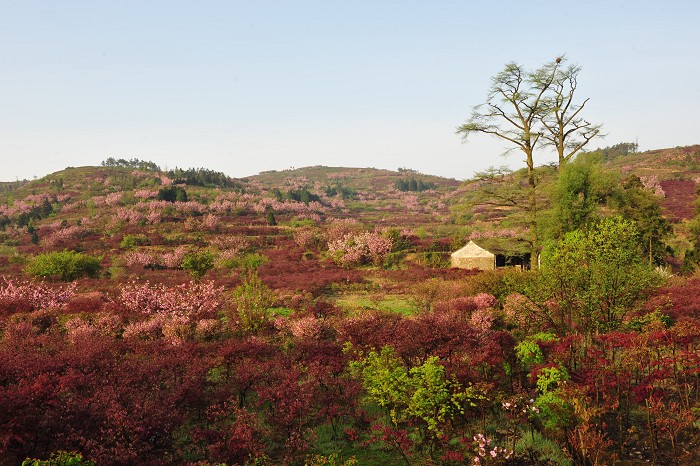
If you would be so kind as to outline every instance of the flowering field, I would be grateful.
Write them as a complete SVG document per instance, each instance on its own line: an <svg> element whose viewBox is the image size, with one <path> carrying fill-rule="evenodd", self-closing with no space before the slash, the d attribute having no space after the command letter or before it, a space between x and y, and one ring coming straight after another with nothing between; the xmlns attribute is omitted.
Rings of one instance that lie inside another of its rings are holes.
<svg viewBox="0 0 700 466"><path fill-rule="evenodd" d="M73 464L226 465L306 464L517 465L695 464L700 436L700 281L695 277L664 277L612 251L600 261L588 260L580 274L565 273L578 243L563 243L548 260L550 272L478 271L449 268L449 253L464 244L465 239L517 239L525 233L508 210L487 209L484 203L465 212L459 202L477 188L407 170L333 169L326 167L263 174L244 180L231 180L209 171L176 173L108 166L69 169L3 192L0 217L0 464L20 464L27 458L72 457ZM590 241L622 241L629 225L621 220L591 234ZM468 213L474 221L455 221Z"/></svg>

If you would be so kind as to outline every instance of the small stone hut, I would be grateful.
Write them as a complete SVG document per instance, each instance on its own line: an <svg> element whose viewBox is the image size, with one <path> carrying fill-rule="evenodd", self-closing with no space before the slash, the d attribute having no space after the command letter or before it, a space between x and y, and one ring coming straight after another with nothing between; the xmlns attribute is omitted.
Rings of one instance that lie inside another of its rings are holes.
<svg viewBox="0 0 700 466"><path fill-rule="evenodd" d="M513 244L509 244L502 241L489 240L485 240L481 246L470 240L464 247L456 251L451 254L451 266L457 268L487 270L494 270L501 267L514 267L523 270L530 268L530 254L523 249L522 245Z"/></svg>

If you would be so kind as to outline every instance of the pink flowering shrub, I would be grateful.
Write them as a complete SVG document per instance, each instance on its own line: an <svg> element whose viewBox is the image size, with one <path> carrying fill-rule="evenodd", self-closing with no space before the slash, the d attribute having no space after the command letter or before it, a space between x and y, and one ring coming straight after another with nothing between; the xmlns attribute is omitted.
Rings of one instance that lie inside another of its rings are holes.
<svg viewBox="0 0 700 466"><path fill-rule="evenodd" d="M216 338L221 332L223 328L222 321L219 319L200 319L195 326L194 332L196 337L202 340L210 340Z"/></svg>
<svg viewBox="0 0 700 466"><path fill-rule="evenodd" d="M321 335L323 328L322 322L314 316L305 316L303 317L294 317L288 318L280 317L273 323L278 330L289 332L293 337L303 340L316 339Z"/></svg>
<svg viewBox="0 0 700 466"><path fill-rule="evenodd" d="M300 219L307 219L311 220L316 223L321 223L322 219L321 215L318 214L313 212L309 212L311 213L302 214L297 217Z"/></svg>
<svg viewBox="0 0 700 466"><path fill-rule="evenodd" d="M369 264L379 265L383 263L385 257L392 250L392 241L378 233L372 232L364 232L357 234L348 233L340 240L333 241L328 244L328 249L335 262L342 266L347 267Z"/></svg>
<svg viewBox="0 0 700 466"><path fill-rule="evenodd" d="M59 308L65 307L66 303L74 296L75 292L76 284L74 283L63 286L50 286L40 282L14 280L3 278L3 282L0 285L0 313L25 312L42 309Z"/></svg>
<svg viewBox="0 0 700 466"><path fill-rule="evenodd" d="M54 246L64 244L72 243L86 236L89 232L88 228L81 225L74 225L62 228L60 227L49 235L42 239L42 243L47 246Z"/></svg>
<svg viewBox="0 0 700 466"><path fill-rule="evenodd" d="M409 211L417 212L421 210L421 206L417 196L413 194L407 193L401 193L399 196L402 206Z"/></svg>
<svg viewBox="0 0 700 466"><path fill-rule="evenodd" d="M325 231L325 238L326 242L330 243L342 240L348 234L360 232L362 228L360 223L355 219L350 218L346 219L332 219Z"/></svg>
<svg viewBox="0 0 700 466"><path fill-rule="evenodd" d="M169 186L173 184L173 180L167 176L163 174L157 174L156 176L159 178L162 186Z"/></svg>
<svg viewBox="0 0 700 466"><path fill-rule="evenodd" d="M64 325L68 338L71 343L74 343L78 340L97 335L97 332L94 326L87 320L80 317L75 317L66 321Z"/></svg>
<svg viewBox="0 0 700 466"><path fill-rule="evenodd" d="M115 192L102 196L93 196L90 200L95 207L116 206L120 204L122 200L123 196L123 192Z"/></svg>
<svg viewBox="0 0 700 466"><path fill-rule="evenodd" d="M513 451L493 444L492 439L480 433L473 437L476 454L472 463L474 465L495 465L506 464L513 454Z"/></svg>
<svg viewBox="0 0 700 466"><path fill-rule="evenodd" d="M498 301L493 295L486 293L479 293L473 298L476 305L479 309L495 307L498 303Z"/></svg>
<svg viewBox="0 0 700 466"><path fill-rule="evenodd" d="M115 192L109 194L105 196L105 201L106 205L110 206L114 206L118 205L122 202L123 198L123 193L121 192Z"/></svg>
<svg viewBox="0 0 700 466"><path fill-rule="evenodd" d="M535 327L539 324L539 319L537 319L537 307L530 299L523 295L518 293L514 293L507 296L503 306L503 310L506 323L525 330Z"/></svg>
<svg viewBox="0 0 700 466"><path fill-rule="evenodd" d="M133 208L122 207L118 208L114 218L114 222L124 222L130 224L138 224L146 220L146 218L144 214Z"/></svg>
<svg viewBox="0 0 700 466"><path fill-rule="evenodd" d="M160 210L154 209L149 209L149 211L146 215L146 222L151 225L160 223L162 220L162 213Z"/></svg>
<svg viewBox="0 0 700 466"><path fill-rule="evenodd" d="M125 339L156 340L163 337L163 332L162 330L164 318L158 316L146 320L129 323L125 328L122 337Z"/></svg>
<svg viewBox="0 0 700 466"><path fill-rule="evenodd" d="M145 340L163 339L173 345L178 345L197 337L203 339L210 339L218 335L222 327L219 320L215 318L221 304L222 287L217 287L211 282L200 283L192 282L172 287L161 285L152 285L148 282L140 284L134 282L122 288L119 295L114 301L115 305L133 313L144 315L145 319L132 322L125 327L123 337Z"/></svg>
<svg viewBox="0 0 700 466"><path fill-rule="evenodd" d="M317 248L322 244L323 240L319 233L312 229L298 229L294 231L293 236L295 243L301 247L305 249L313 249Z"/></svg>
<svg viewBox="0 0 700 466"><path fill-rule="evenodd" d="M4 215L12 219L17 219L26 216L32 216L45 217L52 212L57 212L61 208L59 204L64 204L70 199L70 195L64 194L54 194L43 193L39 194L31 194L21 199L16 200L10 205L0 205L0 215Z"/></svg>
<svg viewBox="0 0 700 466"><path fill-rule="evenodd" d="M64 213L69 213L73 212L82 211L87 204L87 200L76 200L76 201L68 203L67 203L61 208L61 212Z"/></svg>
<svg viewBox="0 0 700 466"><path fill-rule="evenodd" d="M246 237L242 236L225 236L219 236L215 238L210 243L222 251L227 250L232 251L233 254L238 254L242 252L250 246L250 241Z"/></svg>
<svg viewBox="0 0 700 466"><path fill-rule="evenodd" d="M185 246L180 246L170 251L162 254L160 262L163 266L167 268L171 268L175 269L180 267L184 258L188 252L188 248Z"/></svg>
<svg viewBox="0 0 700 466"><path fill-rule="evenodd" d="M154 199L157 197L158 191L156 190L142 189L138 189L133 192L134 197L137 199L141 199L145 200L150 199Z"/></svg>
<svg viewBox="0 0 700 466"><path fill-rule="evenodd" d="M195 327L186 316L172 316L163 320L162 331L164 339L173 345L179 345L192 339L195 333Z"/></svg>
<svg viewBox="0 0 700 466"><path fill-rule="evenodd" d="M140 250L130 251L122 255L122 259L125 266L129 268L139 268L160 269L165 268L172 269L176 269L180 268L182 262L188 251L187 246L181 246L164 253L156 251Z"/></svg>
<svg viewBox="0 0 700 466"><path fill-rule="evenodd" d="M522 395L517 395L501 401L501 405L503 412L507 419L514 421L519 421L523 422L541 412L535 404L535 400L531 398L528 398Z"/></svg>
<svg viewBox="0 0 700 466"><path fill-rule="evenodd" d="M476 329L481 333L487 333L491 328L495 319L494 310L488 307L481 307L472 312L470 319L470 325Z"/></svg>
<svg viewBox="0 0 700 466"><path fill-rule="evenodd" d="M644 176L640 177L641 180L645 188L653 192L655 196L661 197L665 197L665 193L660 181L658 175L652 175L648 176Z"/></svg>
<svg viewBox="0 0 700 466"><path fill-rule="evenodd" d="M68 338L71 343L75 343L81 339L98 336L104 336L113 338L119 335L123 329L121 319L117 316L107 313L100 313L91 318L87 318L79 316L73 317L66 321L64 325Z"/></svg>
<svg viewBox="0 0 700 466"><path fill-rule="evenodd" d="M192 215L202 215L208 210L206 205L196 201L190 201L184 202L178 201L170 204L175 207L176 210L179 214L191 216Z"/></svg>
<svg viewBox="0 0 700 466"><path fill-rule="evenodd" d="M213 214L206 214L202 220L201 225L201 229L205 231L217 231L221 225L221 221L219 217Z"/></svg>
<svg viewBox="0 0 700 466"><path fill-rule="evenodd" d="M151 316L161 316L166 318L179 317L184 317L192 322L204 318L214 318L222 305L221 295L224 287L216 287L212 281L207 282L191 282L171 287L161 284L140 283L132 282L122 287L114 302L119 307L133 313Z"/></svg>
<svg viewBox="0 0 700 466"><path fill-rule="evenodd" d="M134 251L130 251L122 255L122 259L125 266L131 268L155 268L159 266L159 261L155 254L149 251L139 250Z"/></svg>
<svg viewBox="0 0 700 466"><path fill-rule="evenodd" d="M187 217L184 223L184 230L190 232L194 232L199 230L201 225L199 221L194 217Z"/></svg>
<svg viewBox="0 0 700 466"><path fill-rule="evenodd" d="M433 310L437 312L443 312L454 311L465 314L470 313L478 308L478 307L473 297L460 297L436 302L432 306Z"/></svg>

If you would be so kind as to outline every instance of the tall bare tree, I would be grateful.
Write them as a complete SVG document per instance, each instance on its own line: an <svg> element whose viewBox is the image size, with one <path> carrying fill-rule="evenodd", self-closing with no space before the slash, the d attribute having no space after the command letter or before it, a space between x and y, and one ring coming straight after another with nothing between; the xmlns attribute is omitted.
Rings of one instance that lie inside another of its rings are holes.
<svg viewBox="0 0 700 466"><path fill-rule="evenodd" d="M486 102L473 108L471 116L468 121L457 128L457 133L462 135L464 140L473 133L490 134L513 144L512 149L523 151L528 172L528 182L531 188L536 187L534 151L542 134L536 129L545 110L544 103L548 89L553 83L558 70L558 65L551 68L549 77L538 76L542 79L533 80L532 75L519 64L512 62L507 64L503 70L493 77Z"/></svg>
<svg viewBox="0 0 700 466"><path fill-rule="evenodd" d="M546 87L547 93L541 101L541 111L539 119L542 125L541 137L544 145L554 147L558 155L558 164L560 172L567 162L594 138L600 135L602 125L591 123L583 118L581 114L589 98L584 99L581 103L575 103L575 95L578 85L578 77L581 67L577 65L570 65L563 68L564 58L560 57L547 64L530 75L530 79L536 87Z"/></svg>

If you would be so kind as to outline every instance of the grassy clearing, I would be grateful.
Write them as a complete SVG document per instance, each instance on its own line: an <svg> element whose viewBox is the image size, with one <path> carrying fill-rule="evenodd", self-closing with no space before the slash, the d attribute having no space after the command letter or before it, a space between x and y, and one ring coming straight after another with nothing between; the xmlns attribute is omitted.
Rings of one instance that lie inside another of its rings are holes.
<svg viewBox="0 0 700 466"><path fill-rule="evenodd" d="M383 294L368 292L362 293L343 294L337 297L335 303L337 306L350 313L357 313L369 310L377 310L398 313L404 315L412 315L416 313L418 309L411 299L405 295L395 294Z"/></svg>

